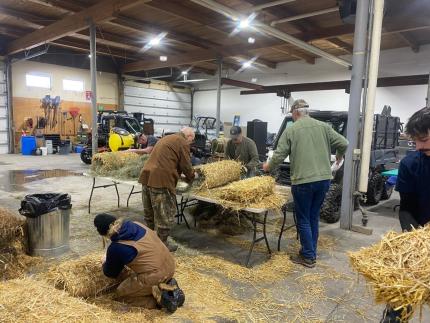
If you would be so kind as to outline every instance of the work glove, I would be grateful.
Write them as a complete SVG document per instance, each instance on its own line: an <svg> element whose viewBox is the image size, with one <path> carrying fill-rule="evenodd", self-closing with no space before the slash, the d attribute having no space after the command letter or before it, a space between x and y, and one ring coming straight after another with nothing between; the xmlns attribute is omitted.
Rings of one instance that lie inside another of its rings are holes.
<svg viewBox="0 0 430 323"><path fill-rule="evenodd" d="M247 174L248 170L246 166L242 165L241 169L242 173Z"/></svg>

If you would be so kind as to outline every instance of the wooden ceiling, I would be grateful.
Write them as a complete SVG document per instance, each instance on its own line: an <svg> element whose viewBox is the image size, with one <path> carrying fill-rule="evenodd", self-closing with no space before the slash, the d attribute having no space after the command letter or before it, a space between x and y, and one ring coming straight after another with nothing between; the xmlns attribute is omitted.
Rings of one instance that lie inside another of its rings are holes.
<svg viewBox="0 0 430 323"><path fill-rule="evenodd" d="M255 59L254 65L275 69L278 63L299 60L314 64L317 55L259 32L252 27L233 34L236 24L230 18L188 0L0 0L0 33L7 41L2 49L3 55L12 55L48 44L66 48L83 53L89 53L89 41L88 18L93 19L97 26L97 51L99 55L111 56L123 72L135 72L173 66L213 74L216 69L216 58L222 56L226 66L239 71L244 60ZM286 18L294 18L290 22L276 23L275 28L336 56L350 54L352 50L354 25L343 23L336 8L337 0L293 0L258 10L257 20L269 25L275 21ZM382 49L409 47L417 53L421 45L430 43L430 0L386 0L386 12L383 28ZM262 4L283 2L274 0L217 0L217 2L247 16ZM159 46L144 49L150 40L161 33L166 33ZM168 56L167 62L160 62L160 55ZM250 36L256 40L254 44L247 43Z"/></svg>

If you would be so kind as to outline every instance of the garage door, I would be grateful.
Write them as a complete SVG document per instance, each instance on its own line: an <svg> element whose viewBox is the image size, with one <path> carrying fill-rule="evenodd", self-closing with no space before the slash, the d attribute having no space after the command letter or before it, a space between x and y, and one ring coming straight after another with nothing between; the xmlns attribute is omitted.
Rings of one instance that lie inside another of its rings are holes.
<svg viewBox="0 0 430 323"><path fill-rule="evenodd" d="M8 124L7 103L7 96L6 75L5 65L4 62L0 60L0 154L4 154L8 153Z"/></svg>
<svg viewBox="0 0 430 323"><path fill-rule="evenodd" d="M166 132L176 132L183 126L189 125L191 120L191 92L187 89L176 89L172 87L164 85L158 85L156 86L127 81L124 86L124 110L130 113L137 112L145 113L145 118L150 118L154 120L154 126L156 133L160 133L164 130Z"/></svg>

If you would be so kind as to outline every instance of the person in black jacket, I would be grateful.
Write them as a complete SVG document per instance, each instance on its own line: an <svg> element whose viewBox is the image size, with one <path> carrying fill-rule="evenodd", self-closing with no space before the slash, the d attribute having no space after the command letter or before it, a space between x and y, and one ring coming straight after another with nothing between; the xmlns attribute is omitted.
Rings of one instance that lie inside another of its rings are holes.
<svg viewBox="0 0 430 323"><path fill-rule="evenodd" d="M412 115L406 125L406 132L416 144L416 151L409 154L400 162L396 188L400 195L400 201L399 218L402 231L409 231L415 228L426 225L430 222L430 108L423 108ZM385 310L381 323L389 323L400 322L401 312L393 310L389 305Z"/></svg>

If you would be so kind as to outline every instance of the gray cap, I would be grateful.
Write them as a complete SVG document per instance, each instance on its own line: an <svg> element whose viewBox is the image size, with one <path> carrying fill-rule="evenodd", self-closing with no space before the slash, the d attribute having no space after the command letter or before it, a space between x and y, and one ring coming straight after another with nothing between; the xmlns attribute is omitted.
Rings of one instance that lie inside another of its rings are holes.
<svg viewBox="0 0 430 323"><path fill-rule="evenodd" d="M291 112L298 109L304 109L309 108L309 105L305 100L301 99L296 99L291 106L290 111Z"/></svg>
<svg viewBox="0 0 430 323"><path fill-rule="evenodd" d="M239 137L239 136L242 132L241 128L238 126L233 126L230 130L230 134L231 138L235 138Z"/></svg>

